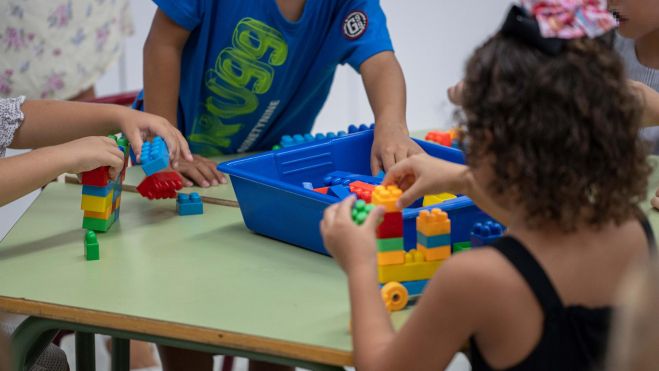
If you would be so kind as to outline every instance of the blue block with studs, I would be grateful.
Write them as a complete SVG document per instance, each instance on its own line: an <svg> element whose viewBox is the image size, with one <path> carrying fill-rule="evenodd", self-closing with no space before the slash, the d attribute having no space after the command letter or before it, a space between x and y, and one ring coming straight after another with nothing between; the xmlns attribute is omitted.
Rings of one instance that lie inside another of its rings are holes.
<svg viewBox="0 0 659 371"><path fill-rule="evenodd" d="M502 236L506 229L500 224L492 221L488 221L484 223L476 223L472 228L470 236L471 238L472 248L480 247L489 245L494 241Z"/></svg>
<svg viewBox="0 0 659 371"><path fill-rule="evenodd" d="M149 176L168 167L169 165L169 152L165 142L161 137L155 136L151 142L145 141L142 146L141 157L142 168L146 175Z"/></svg>
<svg viewBox="0 0 659 371"><path fill-rule="evenodd" d="M179 193L177 199L177 213L182 216L191 215L196 215L203 214L203 203L198 193L194 192L189 194Z"/></svg>

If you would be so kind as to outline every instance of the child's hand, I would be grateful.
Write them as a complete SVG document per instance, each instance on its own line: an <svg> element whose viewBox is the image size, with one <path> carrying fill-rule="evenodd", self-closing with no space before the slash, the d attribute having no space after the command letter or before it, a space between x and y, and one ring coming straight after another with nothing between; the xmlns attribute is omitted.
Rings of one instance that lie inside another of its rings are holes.
<svg viewBox="0 0 659 371"><path fill-rule="evenodd" d="M397 204L398 207L403 208L408 206L422 196L444 192L455 193L466 193L468 166L457 164L432 157L426 154L422 154L413 156L400 162L391 168L387 173L383 181L383 185L387 185L396 184L404 191Z"/></svg>
<svg viewBox="0 0 659 371"><path fill-rule="evenodd" d="M77 174L104 166L110 166L110 177L114 178L122 171L124 164L124 153L118 147L115 141L107 137L86 137L52 147L58 152L56 156L65 159L67 167L66 172Z"/></svg>
<svg viewBox="0 0 659 371"><path fill-rule="evenodd" d="M447 94L450 102L457 106L462 106L463 102L464 82L465 81L461 81L454 86L453 86L448 89Z"/></svg>
<svg viewBox="0 0 659 371"><path fill-rule="evenodd" d="M415 154L424 153L423 149L409 137L407 130L402 127L394 125L376 125L374 136L374 140L371 151L371 168L373 176L382 170L387 171L395 164Z"/></svg>
<svg viewBox="0 0 659 371"><path fill-rule="evenodd" d="M349 197L341 202L330 206L324 211L324 217L320 224L320 229L325 247L335 259L341 268L348 274L359 267L371 267L376 270L376 244L375 231L385 211L379 207L372 210L363 224L359 226L351 219L352 207L355 201L355 197Z"/></svg>
<svg viewBox="0 0 659 371"><path fill-rule="evenodd" d="M167 120L159 116L122 107L119 117L119 123L121 130L126 136L139 160L141 155L141 150L144 139L159 135L166 142L170 155L170 160L173 168L178 168L180 159L190 161L194 161L186 140L176 127L172 126Z"/></svg>
<svg viewBox="0 0 659 371"><path fill-rule="evenodd" d="M224 175L216 169L217 164L213 161L202 156L194 155L192 161L183 160L179 164L178 170L182 176L185 187L189 187L195 184L205 188L212 186L216 186L220 184L226 184L227 181Z"/></svg>

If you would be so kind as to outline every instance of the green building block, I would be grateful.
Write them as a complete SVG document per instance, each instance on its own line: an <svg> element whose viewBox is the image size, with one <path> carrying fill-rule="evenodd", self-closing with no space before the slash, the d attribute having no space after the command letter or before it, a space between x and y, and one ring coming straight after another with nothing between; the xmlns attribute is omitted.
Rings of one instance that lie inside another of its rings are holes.
<svg viewBox="0 0 659 371"><path fill-rule="evenodd" d="M404 249L404 242L402 237L398 238L378 239L376 240L377 248L378 252L382 252L397 251Z"/></svg>
<svg viewBox="0 0 659 371"><path fill-rule="evenodd" d="M95 232L89 229L86 233L84 243L84 247L86 260L90 261L95 260L100 260L100 254L98 240Z"/></svg>
<svg viewBox="0 0 659 371"><path fill-rule="evenodd" d="M472 246L471 242L467 241L466 242L462 242L456 243L453 244L453 253L457 253L471 250Z"/></svg>
<svg viewBox="0 0 659 371"><path fill-rule="evenodd" d="M110 215L110 217L106 220L94 218L86 217L83 218L82 228L98 232L106 232L110 229L113 224L115 220L115 215Z"/></svg>
<svg viewBox="0 0 659 371"><path fill-rule="evenodd" d="M352 218L355 223L361 226L367 218L369 214L374 208L375 206L371 204L366 204L365 200L357 200L353 207L352 214Z"/></svg>

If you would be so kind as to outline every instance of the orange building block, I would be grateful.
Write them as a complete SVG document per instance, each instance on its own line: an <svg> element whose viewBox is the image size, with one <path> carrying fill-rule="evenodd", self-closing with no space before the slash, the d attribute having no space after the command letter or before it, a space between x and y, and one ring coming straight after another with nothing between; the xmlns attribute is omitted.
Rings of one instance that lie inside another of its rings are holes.
<svg viewBox="0 0 659 371"><path fill-rule="evenodd" d="M451 246L445 246L432 248L428 248L420 244L417 244L417 250L422 253L426 261L432 261L443 260L448 259L451 255Z"/></svg>
<svg viewBox="0 0 659 371"><path fill-rule="evenodd" d="M398 250L400 251L378 252L377 257L377 262L379 266L402 264L405 262L405 250Z"/></svg>
<svg viewBox="0 0 659 371"><path fill-rule="evenodd" d="M450 234L451 230L451 224L447 214L440 209L435 208L430 211L426 210L422 210L417 218L417 231L422 233L427 236L431 236L445 234Z"/></svg>
<svg viewBox="0 0 659 371"><path fill-rule="evenodd" d="M396 207L396 203L402 194L402 191L398 187L394 185L388 186L378 186L373 190L371 202L377 206L382 206L385 210L385 212L396 212L401 210Z"/></svg>
<svg viewBox="0 0 659 371"><path fill-rule="evenodd" d="M450 147L452 142L451 133L447 132L434 131L430 131L426 136L424 140L429 141L445 146L449 146Z"/></svg>

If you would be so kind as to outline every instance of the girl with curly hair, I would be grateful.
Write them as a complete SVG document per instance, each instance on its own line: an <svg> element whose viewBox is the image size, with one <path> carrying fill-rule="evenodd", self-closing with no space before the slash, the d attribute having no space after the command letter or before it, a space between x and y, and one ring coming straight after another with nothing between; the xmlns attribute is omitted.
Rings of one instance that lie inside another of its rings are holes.
<svg viewBox="0 0 659 371"><path fill-rule="evenodd" d="M626 270L637 260L647 260L654 245L652 230L636 204L644 199L649 171L645 149L638 135L641 117L641 103L626 83L622 61L601 39L616 23L603 2L592 0L555 0L551 1L522 1L521 6L513 6L501 30L476 51L467 64L463 98L465 143L468 165L460 165L418 154L395 165L387 174L383 184L396 184L404 190L398 207L405 207L423 195L448 192L468 195L479 207L507 226L507 235L486 247L458 254L445 261L429 283L422 298L401 330L394 332L377 285L375 227L384 210L376 209L361 227L351 221L352 197L327 209L320 227L326 246L347 275L352 309L352 323L355 363L359 370L433 370L445 368L454 354L469 342L473 370L592 370L602 366L616 290Z"/></svg>

